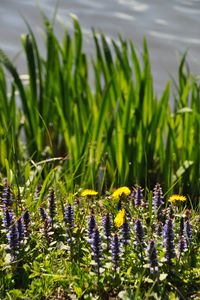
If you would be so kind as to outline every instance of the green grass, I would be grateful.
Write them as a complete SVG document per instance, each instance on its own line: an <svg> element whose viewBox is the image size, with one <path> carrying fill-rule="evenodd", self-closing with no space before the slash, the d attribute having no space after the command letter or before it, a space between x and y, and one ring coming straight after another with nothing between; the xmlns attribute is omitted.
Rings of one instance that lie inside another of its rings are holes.
<svg viewBox="0 0 200 300"><path fill-rule="evenodd" d="M26 58L27 72L29 76L29 82L26 86L21 79L16 67L1 49L0 54L0 161L1 177L9 177L18 187L24 184L29 172L46 177L49 172L55 168L68 187L72 191L79 187L94 187L101 191L109 190L112 186L140 184L152 188L156 182L161 182L165 190L170 192L178 192L190 195L192 203L197 207L200 193L200 87L198 82L187 69L185 55L180 64L176 89L170 105L170 96L171 84L167 83L161 97L157 98L154 88L147 44L145 39L141 57L137 53L136 49L132 41L125 40L121 37L108 43L104 34L93 31L94 49L93 58L87 56L82 49L83 37L79 22L74 17L74 35L69 34L66 29L61 43L56 37L51 23L43 14L45 37L45 45L46 53L42 57L37 42L37 38L27 24L28 33L22 37L23 52ZM7 73L11 79L11 83L7 78Z"/></svg>

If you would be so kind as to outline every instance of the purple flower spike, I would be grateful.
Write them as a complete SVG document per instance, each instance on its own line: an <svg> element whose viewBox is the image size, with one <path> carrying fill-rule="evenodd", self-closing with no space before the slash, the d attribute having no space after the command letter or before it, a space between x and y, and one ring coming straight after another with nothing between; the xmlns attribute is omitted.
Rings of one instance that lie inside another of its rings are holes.
<svg viewBox="0 0 200 300"><path fill-rule="evenodd" d="M46 210L42 207L39 208L41 218L43 222L47 219L47 215Z"/></svg>
<svg viewBox="0 0 200 300"><path fill-rule="evenodd" d="M104 233L106 237L107 243L107 251L110 247L110 241L112 226L111 217L110 219L110 215L108 212L107 215L103 217L103 225Z"/></svg>
<svg viewBox="0 0 200 300"><path fill-rule="evenodd" d="M2 200L4 208L7 208L12 205L12 197L10 187L8 183L7 179L4 179L3 187Z"/></svg>
<svg viewBox="0 0 200 300"><path fill-rule="evenodd" d="M172 219L167 219L164 226L163 235L163 244L165 248L165 257L168 264L171 264L171 259L175 257L174 242L174 237L173 226Z"/></svg>
<svg viewBox="0 0 200 300"><path fill-rule="evenodd" d="M68 243L71 243L72 241L72 234L74 226L74 207L70 205L69 203L65 209L65 219L67 228L66 233Z"/></svg>
<svg viewBox="0 0 200 300"><path fill-rule="evenodd" d="M187 249L187 243L184 235L182 235L179 240L178 248L179 258Z"/></svg>
<svg viewBox="0 0 200 300"><path fill-rule="evenodd" d="M103 221L104 232L106 237L109 238L107 237L111 236L111 232L112 226L110 215L108 212L106 216L104 216Z"/></svg>
<svg viewBox="0 0 200 300"><path fill-rule="evenodd" d="M96 220L94 212L94 211L92 208L89 219L88 220L88 233L90 240L92 237L92 235L94 230L96 226Z"/></svg>
<svg viewBox="0 0 200 300"><path fill-rule="evenodd" d="M92 250L94 261L95 261L97 265L98 273L99 273L100 262L102 249L101 246L101 239L100 234L98 228L95 228L92 235L92 239L91 244Z"/></svg>
<svg viewBox="0 0 200 300"><path fill-rule="evenodd" d="M189 246L190 245L192 244L192 226L190 221L188 219L185 224L186 230L186 238Z"/></svg>
<svg viewBox="0 0 200 300"><path fill-rule="evenodd" d="M25 234L28 238L29 234L29 228L31 220L29 211L25 211L23 215L23 219L25 230Z"/></svg>
<svg viewBox="0 0 200 300"><path fill-rule="evenodd" d="M113 267L115 273L119 265L120 253L120 243L119 238L117 234L115 234L113 238L111 247L112 253L112 255Z"/></svg>
<svg viewBox="0 0 200 300"><path fill-rule="evenodd" d="M125 246L129 244L130 238L130 228L129 224L127 220L127 218L126 218L121 228L122 234L122 241L124 245Z"/></svg>
<svg viewBox="0 0 200 300"><path fill-rule="evenodd" d="M24 240L24 226L22 220L22 218L19 218L17 221L18 236L19 243L22 244L23 244Z"/></svg>
<svg viewBox="0 0 200 300"><path fill-rule="evenodd" d="M150 241L148 246L147 249L148 256L150 265L150 269L151 273L153 273L158 272L158 268L157 253L155 242L155 241L151 240L153 241Z"/></svg>
<svg viewBox="0 0 200 300"><path fill-rule="evenodd" d="M69 205L65 208L65 219L67 224L70 229L72 229L74 226L74 209L72 205L71 204L67 204Z"/></svg>
<svg viewBox="0 0 200 300"><path fill-rule="evenodd" d="M153 192L153 199L154 213L155 213L157 217L159 217L161 212L164 207L164 201L163 192L161 187L160 184L156 184L156 185Z"/></svg>
<svg viewBox="0 0 200 300"><path fill-rule="evenodd" d="M136 207L138 207L142 205L144 197L143 195L143 191L141 187L140 186L136 188L134 192L134 202Z"/></svg>
<svg viewBox="0 0 200 300"><path fill-rule="evenodd" d="M18 236L18 232L17 228L16 223L13 223L11 227L9 229L7 237L8 237L9 246L12 258L12 260L16 260L17 258L19 243Z"/></svg>
<svg viewBox="0 0 200 300"><path fill-rule="evenodd" d="M13 222L13 211L9 208L10 209L6 208L3 214L3 221L5 229L8 230L11 225Z"/></svg>
<svg viewBox="0 0 200 300"><path fill-rule="evenodd" d="M142 224L140 220L138 218L135 222L134 228L136 235L136 245L141 247L143 248L145 246L144 241L144 233Z"/></svg>

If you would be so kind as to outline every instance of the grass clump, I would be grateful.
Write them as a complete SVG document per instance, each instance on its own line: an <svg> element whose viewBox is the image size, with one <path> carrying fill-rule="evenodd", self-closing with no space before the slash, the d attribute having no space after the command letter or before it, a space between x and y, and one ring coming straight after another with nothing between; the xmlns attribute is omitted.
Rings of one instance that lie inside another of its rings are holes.
<svg viewBox="0 0 200 300"><path fill-rule="evenodd" d="M95 187L99 192L104 191L114 185L131 185L133 181L152 188L157 181L161 182L166 190L171 188L177 193L189 194L193 200L193 204L198 205L200 186L200 159L199 150L200 114L199 83L186 68L185 56L181 61L178 74L177 91L172 100L172 108L170 104L170 87L168 83L159 100L155 94L147 44L145 40L141 59L138 55L132 41L124 40L121 36L117 41L113 40L109 43L104 34L93 31L95 53L91 60L82 50L83 37L78 20L74 18L74 36L65 31L62 42L58 41L51 23L43 14L45 37L46 56L41 55L35 36L31 28L27 25L28 33L22 36L23 52L26 58L27 70L29 80L28 84L24 84L15 66L1 49L0 54L0 107L1 111L0 120L0 162L2 177L9 176L12 169L13 179L19 186L25 183L25 178L30 172L41 173L44 178L52 168L57 168L71 190L75 189L77 185ZM5 70L10 74L11 82L6 79Z"/></svg>

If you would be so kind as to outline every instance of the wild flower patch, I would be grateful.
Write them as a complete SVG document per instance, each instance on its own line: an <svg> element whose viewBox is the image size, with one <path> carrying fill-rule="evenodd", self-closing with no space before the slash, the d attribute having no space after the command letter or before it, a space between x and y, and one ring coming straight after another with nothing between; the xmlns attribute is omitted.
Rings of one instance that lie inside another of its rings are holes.
<svg viewBox="0 0 200 300"><path fill-rule="evenodd" d="M199 246L198 217L193 210L187 209L187 201L178 206L168 201L169 197L163 196L162 188L158 183L152 191L146 192L137 186L125 196L122 192L116 200L110 195L102 196L92 193L93 198L77 193L69 200L67 196L61 194L57 186L50 188L48 192L42 196L42 201L38 209L31 208L24 202L22 206L18 206L14 194L8 182L4 180L1 198L1 209L0 228L1 232L0 249L1 254L0 263L0 293L1 299L31 299L35 297L39 299L107 299L111 296L115 299L163 299L167 295L176 299L191 299L198 295L199 283L200 257ZM39 201L33 194L32 201ZM36 196L40 196L39 189Z"/></svg>

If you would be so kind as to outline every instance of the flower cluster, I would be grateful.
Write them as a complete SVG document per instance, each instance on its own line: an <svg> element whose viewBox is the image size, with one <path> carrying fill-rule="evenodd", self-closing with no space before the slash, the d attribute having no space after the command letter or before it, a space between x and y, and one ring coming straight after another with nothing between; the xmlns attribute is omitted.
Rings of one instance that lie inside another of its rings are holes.
<svg viewBox="0 0 200 300"><path fill-rule="evenodd" d="M184 214L177 214L178 208L170 204L164 209L164 199L161 187L158 183L153 190L153 204L154 212L148 221L148 210L144 203L143 189L139 186L134 192L134 199L135 205L133 206L127 197L131 198L129 189L125 187L116 190L113 199L117 199L121 204L121 208L118 212L114 206L110 205L110 198L105 198L106 204L102 204L101 200L93 201L85 201L82 197L89 197L98 195L94 190L85 190L80 198L78 205L71 201L64 207L64 219L61 224L65 224L64 228L59 227L59 213L55 223L56 210L55 195L54 190L50 189L47 199L46 204L44 200L39 208L39 212L42 223L42 227L39 228L38 233L42 232L43 238L48 246L59 245L57 242L61 239L67 249L66 254L70 253L70 260L77 259L77 248L80 252L80 242L88 245L89 251L84 249L83 253L89 253L93 270L100 276L100 272L104 262L112 262L113 274L116 275L121 266L125 266L125 258L129 259L128 253L135 252L134 258L143 265L148 261L150 272L157 276L158 271L162 268L163 263L159 262L160 248L156 245L163 245L165 258L165 265L171 268L177 257L181 261L187 251L192 248L193 229L191 219L191 213L188 209ZM27 209L21 215L13 213L12 201L10 201L10 189L6 183L4 189L2 210L3 230L4 238L7 239L8 246L12 261L18 260L21 249L30 241L31 229L32 223L30 213ZM82 214L88 219L85 225L83 217L81 225L76 223ZM159 235L157 231L158 224L160 227ZM84 201L88 203L84 207Z"/></svg>

